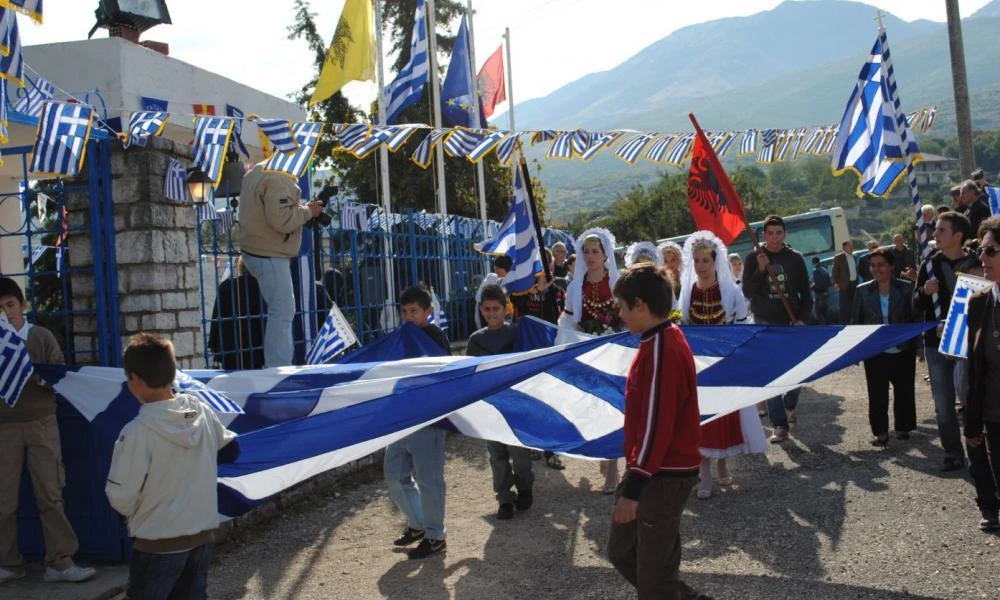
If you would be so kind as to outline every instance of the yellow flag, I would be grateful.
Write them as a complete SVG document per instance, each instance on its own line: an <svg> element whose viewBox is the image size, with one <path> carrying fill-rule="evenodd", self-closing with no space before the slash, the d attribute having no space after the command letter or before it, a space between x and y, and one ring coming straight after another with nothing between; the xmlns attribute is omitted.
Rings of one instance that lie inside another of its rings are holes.
<svg viewBox="0 0 1000 600"><path fill-rule="evenodd" d="M309 102L310 106L328 98L337 92L347 83L354 80L375 80L375 70L376 64L374 32L374 20L372 0L347 0L345 4L313 94Z"/></svg>

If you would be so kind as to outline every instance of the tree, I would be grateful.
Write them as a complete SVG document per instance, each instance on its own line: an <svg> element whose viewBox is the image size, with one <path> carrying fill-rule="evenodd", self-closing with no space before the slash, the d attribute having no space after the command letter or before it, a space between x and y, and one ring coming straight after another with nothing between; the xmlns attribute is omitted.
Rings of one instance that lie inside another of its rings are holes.
<svg viewBox="0 0 1000 600"><path fill-rule="evenodd" d="M426 130L417 130L398 152L389 154L390 193L393 210L401 212L407 209L437 211L436 178L434 168L423 170L409 159L427 134ZM361 160L337 150L340 143L334 140L331 130L326 130L318 145L316 156L317 164L331 167L341 176L343 185L353 190L360 202L380 204L378 151ZM479 215L475 165L464 158L445 158L446 186L449 213L472 217ZM414 22L416 0L384 0L383 5L383 20L389 33L392 51L398 52L394 65L396 72L409 61L411 34ZM318 33L308 0L295 0L295 22L289 29L289 39L303 39L314 54L315 74L294 97L299 102L305 104L311 94L326 56L327 45ZM500 164L492 152L484 161L488 218L502 219L508 211L510 195L510 169ZM312 120L330 123L375 122L378 108L373 104L365 110L352 106L339 92L327 100L316 104L311 109ZM429 83L421 100L406 109L398 119L399 123L431 123ZM435 4L435 13L438 24L445 26L465 11L463 5L453 0L438 0ZM438 33L436 37L440 52L450 52L455 38ZM544 200L545 195L537 181L535 185L536 196Z"/></svg>

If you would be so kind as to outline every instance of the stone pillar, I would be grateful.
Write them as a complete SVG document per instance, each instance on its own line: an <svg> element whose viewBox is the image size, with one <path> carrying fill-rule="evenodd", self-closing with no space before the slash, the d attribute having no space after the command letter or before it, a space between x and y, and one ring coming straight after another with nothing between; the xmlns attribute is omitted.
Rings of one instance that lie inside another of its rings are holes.
<svg viewBox="0 0 1000 600"><path fill-rule="evenodd" d="M130 336L141 331L160 333L172 340L180 364L184 369L202 365L203 341L201 330L199 260L194 210L191 204L174 202L163 197L164 179L170 159L175 157L190 162L190 148L166 139L152 138L145 148L133 147L124 151L116 141L111 143L111 176L115 239L115 264L106 264L106 272L116 272L118 281L117 313L123 348ZM82 189L67 194L66 202L71 226L87 225L87 231L74 235L71 260L74 266L91 266L93 262L89 225L92 218L85 180L81 178L70 185L82 184ZM95 315L74 316L74 343L78 351L96 347L97 319ZM94 277L91 273L73 275L74 308L93 309L95 305Z"/></svg>

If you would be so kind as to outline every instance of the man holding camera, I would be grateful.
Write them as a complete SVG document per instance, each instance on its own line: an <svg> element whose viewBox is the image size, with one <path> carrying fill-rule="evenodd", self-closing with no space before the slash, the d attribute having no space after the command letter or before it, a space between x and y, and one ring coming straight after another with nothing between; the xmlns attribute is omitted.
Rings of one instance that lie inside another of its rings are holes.
<svg viewBox="0 0 1000 600"><path fill-rule="evenodd" d="M299 201L301 193L295 179L288 175L277 172L265 172L261 162L243 177L238 210L238 241L246 268L257 280L268 311L264 337L264 349L265 369L292 364L292 324L295 312L294 294L289 259L298 255L301 241L301 231L304 225L321 214L323 203L314 201L302 206Z"/></svg>

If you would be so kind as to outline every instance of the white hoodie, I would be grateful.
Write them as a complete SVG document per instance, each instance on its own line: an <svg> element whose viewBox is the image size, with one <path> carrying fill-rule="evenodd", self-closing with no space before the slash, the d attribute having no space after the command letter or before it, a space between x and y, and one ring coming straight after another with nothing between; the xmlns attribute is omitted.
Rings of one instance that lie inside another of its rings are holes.
<svg viewBox="0 0 1000 600"><path fill-rule="evenodd" d="M226 429L208 406L193 396L181 394L171 399L142 405L136 418L124 427L115 445L105 492L113 508L126 517L131 535L144 540L159 540L188 536L215 529L218 525L217 490L217 451L236 438L236 434Z"/></svg>

